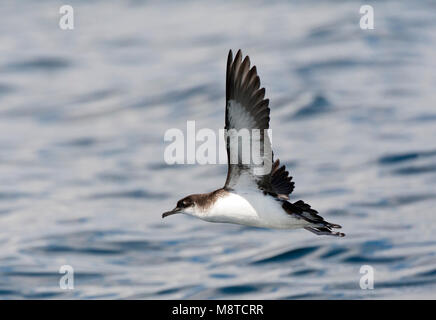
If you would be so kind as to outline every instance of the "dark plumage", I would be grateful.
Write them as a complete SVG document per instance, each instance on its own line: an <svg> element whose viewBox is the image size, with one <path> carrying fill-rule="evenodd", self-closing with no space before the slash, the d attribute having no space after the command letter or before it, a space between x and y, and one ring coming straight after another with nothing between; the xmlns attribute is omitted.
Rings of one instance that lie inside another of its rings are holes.
<svg viewBox="0 0 436 320"><path fill-rule="evenodd" d="M234 59L231 49L228 55L227 63L226 82L226 98L225 127L227 130L232 129L240 129L232 122L231 113L231 108L235 108L234 101L241 106L247 114L253 118L253 124L248 129L261 129L261 154L265 152L263 145L265 141L271 150L271 146L268 137L264 135L263 129L269 129L270 112L269 103L269 99L265 99L265 89L260 87L260 79L257 73L256 65L250 68L250 60L247 55L243 60L241 50L238 51ZM280 166L280 162L278 158L272 165L270 174L260 176L252 176L258 186L264 193L274 197L283 202L282 207L288 214L315 224L316 225L305 229L318 234L327 234L339 236L345 236L341 233L333 232L331 228L340 228L339 225L329 223L319 216L317 211L312 209L309 205L300 200L294 203L288 202L289 196L296 186L284 165ZM230 164L230 155L231 151L229 138L227 138L228 173L224 189L231 189L232 184L232 180L237 180L241 174L252 174L251 169L252 165L245 165L241 163L235 164ZM273 156L271 151L271 161Z"/></svg>

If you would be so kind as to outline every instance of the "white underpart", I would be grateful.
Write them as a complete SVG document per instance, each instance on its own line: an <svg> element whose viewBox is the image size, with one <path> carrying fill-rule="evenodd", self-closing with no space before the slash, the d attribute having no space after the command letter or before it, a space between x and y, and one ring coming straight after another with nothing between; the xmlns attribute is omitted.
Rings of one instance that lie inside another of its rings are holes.
<svg viewBox="0 0 436 320"><path fill-rule="evenodd" d="M280 229L292 229L301 228L309 225L308 222L302 219L297 219L285 212L281 205L281 202L276 200L272 196L264 195L258 191L248 190L244 192L232 192L220 198L205 212L196 212L194 215L206 221L213 222L232 223L256 227L260 227Z"/></svg>

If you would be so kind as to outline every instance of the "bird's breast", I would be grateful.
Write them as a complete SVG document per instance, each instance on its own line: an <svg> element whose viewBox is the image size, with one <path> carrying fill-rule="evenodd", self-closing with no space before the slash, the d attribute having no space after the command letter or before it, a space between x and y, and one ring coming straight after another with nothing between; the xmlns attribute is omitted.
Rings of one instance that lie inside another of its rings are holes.
<svg viewBox="0 0 436 320"><path fill-rule="evenodd" d="M222 222L233 223L251 226L279 228L288 222L291 218L284 211L281 206L281 203L272 197L263 195L261 192L246 192L244 193L229 193L222 197L218 198L205 214L202 219L212 222Z"/></svg>

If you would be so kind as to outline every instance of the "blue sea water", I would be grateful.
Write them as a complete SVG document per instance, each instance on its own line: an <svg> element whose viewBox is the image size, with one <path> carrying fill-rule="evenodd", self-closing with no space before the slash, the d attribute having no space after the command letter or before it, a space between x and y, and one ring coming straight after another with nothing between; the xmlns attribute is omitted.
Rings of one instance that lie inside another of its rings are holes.
<svg viewBox="0 0 436 320"><path fill-rule="evenodd" d="M436 298L436 9L433 1L308 1L71 1L75 16L75 30L63 31L58 26L62 1L1 1L0 70L0 299L373 299ZM242 49L256 65L270 102L274 153L288 166L297 184L291 199L307 201L328 220L342 225L346 238L318 237L304 230L282 231L250 228L236 225L206 223L183 215L161 220L161 213L173 207L177 200L188 194L214 190L224 185L226 165L167 165L164 161L164 132L171 128L186 129L186 120L195 120L197 128L222 128L224 124L224 84L226 56L229 49ZM359 7L365 3L374 6L375 30L361 30ZM59 287L61 265L74 267L74 290L64 290ZM363 265L374 267L374 290L362 290L359 284Z"/></svg>

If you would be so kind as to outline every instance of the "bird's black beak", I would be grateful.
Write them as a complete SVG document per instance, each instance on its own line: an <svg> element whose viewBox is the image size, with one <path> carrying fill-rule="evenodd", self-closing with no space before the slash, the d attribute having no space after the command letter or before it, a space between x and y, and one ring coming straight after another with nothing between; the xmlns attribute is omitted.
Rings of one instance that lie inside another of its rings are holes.
<svg viewBox="0 0 436 320"><path fill-rule="evenodd" d="M167 212L166 212L162 214L162 218L164 218L171 215L175 214L180 213L181 210L182 209L177 207L172 210Z"/></svg>

